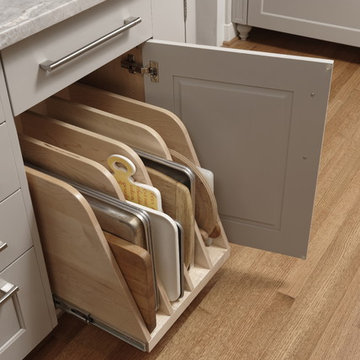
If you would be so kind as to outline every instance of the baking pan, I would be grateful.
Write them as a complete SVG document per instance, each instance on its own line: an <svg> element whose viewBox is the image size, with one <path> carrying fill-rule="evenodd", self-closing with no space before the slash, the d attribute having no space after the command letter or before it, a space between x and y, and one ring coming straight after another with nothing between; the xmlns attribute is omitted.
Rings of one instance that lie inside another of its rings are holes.
<svg viewBox="0 0 360 360"><path fill-rule="evenodd" d="M119 237L145 249L149 248L148 240L146 236L143 221L134 212L114 206L99 200L91 196L82 194L91 206L102 229L107 232Z"/></svg>

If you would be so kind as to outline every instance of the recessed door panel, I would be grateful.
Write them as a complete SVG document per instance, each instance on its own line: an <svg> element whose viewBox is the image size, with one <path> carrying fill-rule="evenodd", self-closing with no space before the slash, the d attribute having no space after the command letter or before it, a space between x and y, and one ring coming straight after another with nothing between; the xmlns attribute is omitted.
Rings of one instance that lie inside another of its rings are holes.
<svg viewBox="0 0 360 360"><path fill-rule="evenodd" d="M175 110L187 127L198 150L201 164L215 172L216 176L216 192L221 218L231 220L246 224L253 224L267 228L280 229L283 196L286 171L287 150L289 141L289 131L291 124L291 114L292 92L282 91L193 79L174 77ZM197 107L191 106L191 100L196 97L197 101ZM234 114L233 109L234 102L239 107L239 111ZM203 117L200 112L206 107L208 116ZM273 114L274 121L269 118L267 114ZM228 133L225 129L232 129Z"/></svg>

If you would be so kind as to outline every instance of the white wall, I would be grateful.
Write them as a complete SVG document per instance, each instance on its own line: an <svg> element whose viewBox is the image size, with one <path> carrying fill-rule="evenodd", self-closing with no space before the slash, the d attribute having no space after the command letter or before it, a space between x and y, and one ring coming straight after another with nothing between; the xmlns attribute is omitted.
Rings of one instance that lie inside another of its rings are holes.
<svg viewBox="0 0 360 360"><path fill-rule="evenodd" d="M155 39L172 41L185 42L185 35L184 12L184 5L183 0L152 0L152 7L153 29L153 36Z"/></svg>
<svg viewBox="0 0 360 360"><path fill-rule="evenodd" d="M231 20L232 18L232 0L225 0L225 14L224 29L224 33L223 40L225 41L229 41L236 37L237 37L236 25L233 24Z"/></svg>
<svg viewBox="0 0 360 360"><path fill-rule="evenodd" d="M226 41L230 40L236 36L236 33L233 25L231 22L231 0L196 0L196 43L200 44L220 46L224 40Z"/></svg>
<svg viewBox="0 0 360 360"><path fill-rule="evenodd" d="M235 37L236 33L233 25L231 21L231 0L187 0L187 17L186 26L184 23L184 0L152 0L153 24L153 30L154 38L157 39L193 43L218 46L222 45L223 41L228 41Z"/></svg>

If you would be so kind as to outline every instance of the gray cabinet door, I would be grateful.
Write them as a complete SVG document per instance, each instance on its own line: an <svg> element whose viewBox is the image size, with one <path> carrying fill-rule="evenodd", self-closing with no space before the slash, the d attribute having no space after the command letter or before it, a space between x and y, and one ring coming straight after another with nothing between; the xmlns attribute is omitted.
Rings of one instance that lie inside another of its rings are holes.
<svg viewBox="0 0 360 360"><path fill-rule="evenodd" d="M360 23L359 19L360 7L360 2L357 0L319 0L315 1L311 0L292 1L284 0L252 0L248 2L248 24L254 26L306 36L326 40L357 46L360 46Z"/></svg>
<svg viewBox="0 0 360 360"><path fill-rule="evenodd" d="M159 83L145 79L146 101L173 111L182 119L188 129L202 166L215 172L215 189L220 215L230 242L300 257L306 256L324 125L333 61L195 45L171 43L151 40L146 43L143 49L143 61L155 60L159 63Z"/></svg>

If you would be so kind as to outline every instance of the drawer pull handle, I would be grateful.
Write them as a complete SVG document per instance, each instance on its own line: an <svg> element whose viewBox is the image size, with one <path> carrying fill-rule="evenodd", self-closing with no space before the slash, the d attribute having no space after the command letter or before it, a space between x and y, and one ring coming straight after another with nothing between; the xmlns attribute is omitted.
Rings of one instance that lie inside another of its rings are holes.
<svg viewBox="0 0 360 360"><path fill-rule="evenodd" d="M0 295L2 295L0 298L0 305L3 303L10 297L19 289L18 286L12 284L1 279L0 280Z"/></svg>
<svg viewBox="0 0 360 360"><path fill-rule="evenodd" d="M0 240L0 252L6 248L7 248L8 245L6 244L8 243L2 242Z"/></svg>
<svg viewBox="0 0 360 360"><path fill-rule="evenodd" d="M69 54L58 60L54 61L48 60L44 62L39 65L41 69L50 72L61 66L78 57L91 50L99 45L124 32L138 24L142 21L141 17L131 17L124 20L124 25L96 40Z"/></svg>

